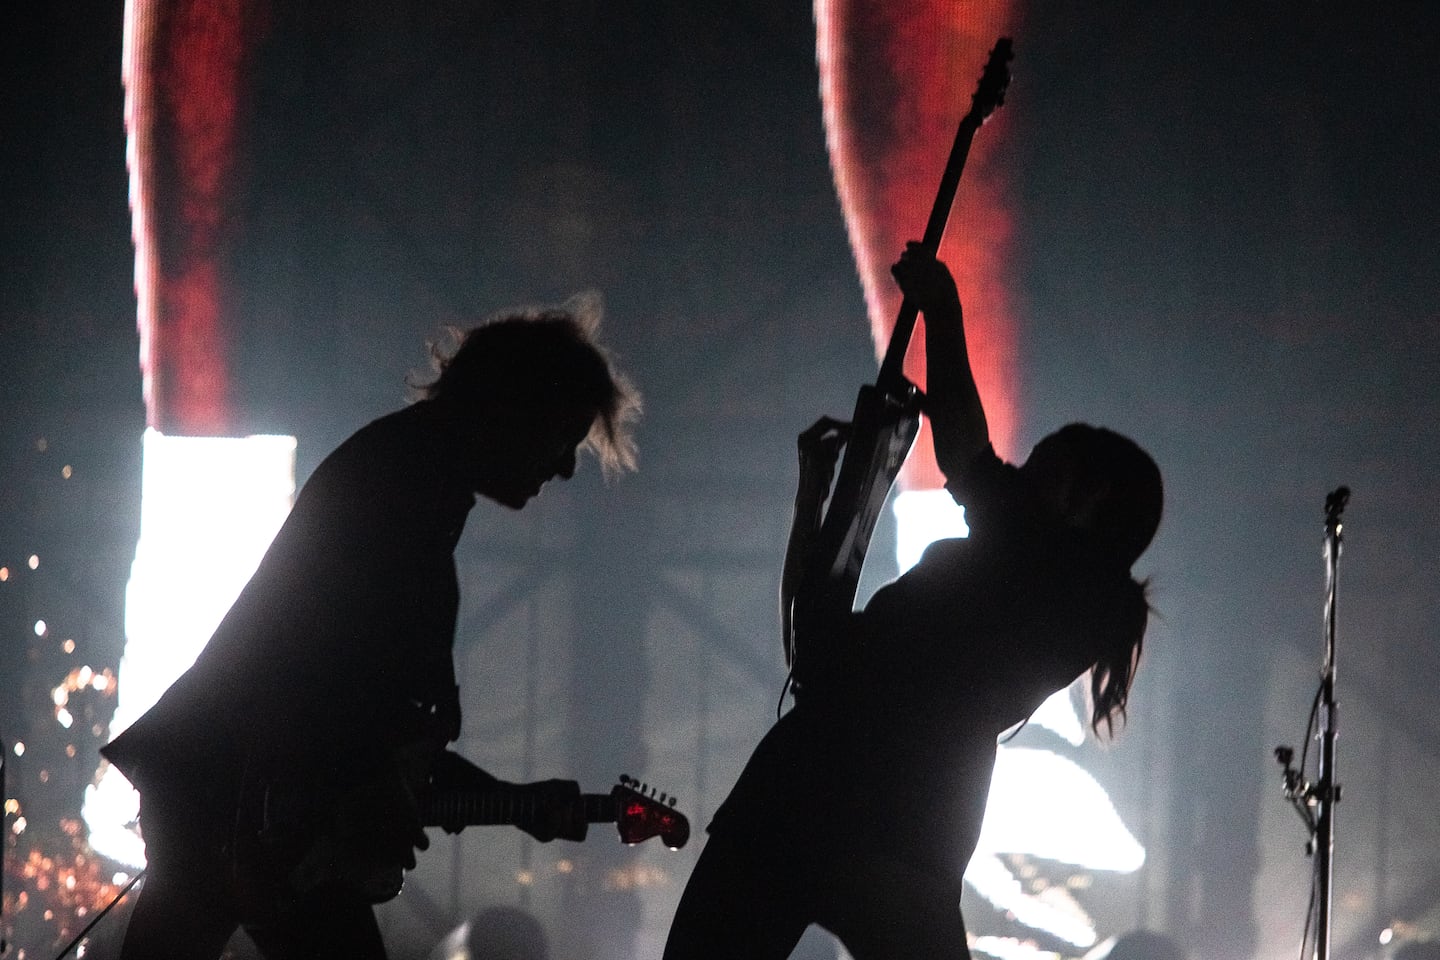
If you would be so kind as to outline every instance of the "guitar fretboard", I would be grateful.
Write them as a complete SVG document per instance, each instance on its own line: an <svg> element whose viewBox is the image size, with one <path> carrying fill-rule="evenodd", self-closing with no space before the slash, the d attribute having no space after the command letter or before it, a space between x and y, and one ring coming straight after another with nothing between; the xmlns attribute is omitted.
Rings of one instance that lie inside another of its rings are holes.
<svg viewBox="0 0 1440 960"><path fill-rule="evenodd" d="M455 790L439 792L428 797L422 805L422 818L426 826L481 825L510 825L534 819L539 806L539 799L534 793L511 791L471 791ZM611 794L580 794L578 801L586 823L608 823L617 821L617 802Z"/></svg>

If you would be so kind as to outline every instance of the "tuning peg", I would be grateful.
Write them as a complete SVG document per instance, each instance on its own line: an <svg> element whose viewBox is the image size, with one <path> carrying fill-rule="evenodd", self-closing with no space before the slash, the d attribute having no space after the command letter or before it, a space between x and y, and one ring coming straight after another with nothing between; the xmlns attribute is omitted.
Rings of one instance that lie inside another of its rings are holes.
<svg viewBox="0 0 1440 960"><path fill-rule="evenodd" d="M635 781L627 774L622 773L619 777L619 781L621 785L629 787L633 785Z"/></svg>
<svg viewBox="0 0 1440 960"><path fill-rule="evenodd" d="M668 803L671 808L673 808L676 806L678 798L672 796L669 799Z"/></svg>
<svg viewBox="0 0 1440 960"><path fill-rule="evenodd" d="M661 804L665 804L667 800L667 794L662 791L659 795L659 800Z"/></svg>

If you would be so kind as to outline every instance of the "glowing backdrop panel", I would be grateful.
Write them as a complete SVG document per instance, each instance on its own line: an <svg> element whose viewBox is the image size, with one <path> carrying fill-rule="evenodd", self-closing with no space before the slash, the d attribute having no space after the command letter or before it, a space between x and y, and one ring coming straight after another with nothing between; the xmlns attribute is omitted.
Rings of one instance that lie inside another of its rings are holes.
<svg viewBox="0 0 1440 960"><path fill-rule="evenodd" d="M295 439L281 436L237 438L167 437L151 429L145 434L142 476L141 530L126 596L126 644L119 667L118 702L110 732L114 737L147 710L196 657L248 579L288 513L295 489L294 468ZM135 818L139 802L126 780L113 768L107 768L99 783L88 790L83 811L94 849L131 866L144 863L140 841L126 825Z"/></svg>

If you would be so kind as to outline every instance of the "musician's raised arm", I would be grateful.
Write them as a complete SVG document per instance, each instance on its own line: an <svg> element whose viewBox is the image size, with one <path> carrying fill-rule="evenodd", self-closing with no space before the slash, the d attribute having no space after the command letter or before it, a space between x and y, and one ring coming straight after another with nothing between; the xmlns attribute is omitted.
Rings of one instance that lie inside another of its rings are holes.
<svg viewBox="0 0 1440 960"><path fill-rule="evenodd" d="M964 330L962 308L953 279L945 265L927 253L920 244L911 242L892 272L908 300L920 309L924 317L927 372L925 412L931 421L937 464L952 487L963 483L963 471L989 443L988 423L970 365Z"/></svg>

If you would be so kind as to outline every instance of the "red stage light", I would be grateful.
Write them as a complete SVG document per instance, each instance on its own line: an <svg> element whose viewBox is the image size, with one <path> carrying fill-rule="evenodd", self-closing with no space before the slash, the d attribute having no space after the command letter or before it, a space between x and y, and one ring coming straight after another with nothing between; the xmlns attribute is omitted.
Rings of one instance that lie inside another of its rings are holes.
<svg viewBox="0 0 1440 960"><path fill-rule="evenodd" d="M956 129L996 38L1009 32L1012 5L1004 0L959 4L938 0L899 4L878 0L816 0L817 46L827 138L833 172L863 286L878 357L882 355L902 299L888 271L907 241L921 237ZM1012 298L1005 281L1005 262L1013 224L1007 206L1003 108L976 138L940 255L951 267L965 305L969 351L998 453L1014 460L1018 395ZM900 480L907 489L939 488L943 481L935 465L927 423ZM915 337L904 369L923 388L926 373L922 339Z"/></svg>

